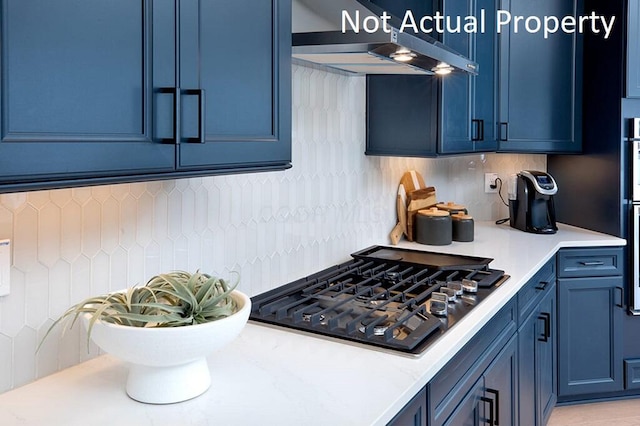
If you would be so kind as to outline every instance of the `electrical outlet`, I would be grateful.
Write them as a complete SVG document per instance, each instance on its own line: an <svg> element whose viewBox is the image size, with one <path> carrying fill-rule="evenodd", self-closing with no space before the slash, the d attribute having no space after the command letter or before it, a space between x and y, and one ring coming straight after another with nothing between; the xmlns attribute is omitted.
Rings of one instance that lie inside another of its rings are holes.
<svg viewBox="0 0 640 426"><path fill-rule="evenodd" d="M10 258L11 248L9 239L0 240L0 296L7 296L10 292Z"/></svg>
<svg viewBox="0 0 640 426"><path fill-rule="evenodd" d="M498 179L498 174L496 173L485 173L485 186L484 184L485 193L497 193L498 189L496 180Z"/></svg>

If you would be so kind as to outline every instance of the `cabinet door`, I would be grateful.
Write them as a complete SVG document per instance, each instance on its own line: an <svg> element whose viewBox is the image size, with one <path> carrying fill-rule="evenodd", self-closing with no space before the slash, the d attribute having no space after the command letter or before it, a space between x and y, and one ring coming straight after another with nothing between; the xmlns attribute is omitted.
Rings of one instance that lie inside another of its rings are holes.
<svg viewBox="0 0 640 426"><path fill-rule="evenodd" d="M579 36L559 31L545 39L542 34L531 34L524 27L524 20L517 25L514 19L508 28L504 27L500 35L500 66L499 70L500 104L498 135L500 151L523 152L575 152L581 150L581 42ZM501 9L509 11L512 16L559 16L576 15L578 10L577 0L550 0L542 2L532 2L528 0L502 0Z"/></svg>
<svg viewBox="0 0 640 426"><path fill-rule="evenodd" d="M536 357L536 353L537 345L536 341L539 336L538 320L538 311L536 308L527 318L518 330L519 360L519 368L518 372L519 382L519 424L524 425L538 425L537 418L537 392Z"/></svg>
<svg viewBox="0 0 640 426"><path fill-rule="evenodd" d="M168 101L154 90L161 85L174 86L175 74L173 65L152 73L157 64L173 63L174 41L174 1L88 0L3 0L1 4L1 37L2 41L0 83L1 110L0 131L0 185L26 187L25 182L62 180L112 176L118 174L153 173L174 170L175 146L159 143L153 122L171 122L170 98L167 107L154 112L153 103Z"/></svg>
<svg viewBox="0 0 640 426"><path fill-rule="evenodd" d="M556 370L556 349L557 335L555 330L556 324L556 305L555 284L552 280L545 296L522 324L518 331L519 389L519 424L526 425L545 425L556 402L557 375Z"/></svg>
<svg viewBox="0 0 640 426"><path fill-rule="evenodd" d="M518 350L517 343L518 345L517 337L513 336L500 353L493 361L484 374L484 401L489 400L486 404L493 404L493 408L495 419L493 424L506 425L513 425L518 424L516 414L517 414L518 394L518 360L517 356Z"/></svg>
<svg viewBox="0 0 640 426"><path fill-rule="evenodd" d="M266 1L240 0L231 2L195 1L180 1L179 38L179 86L181 90L180 121L179 169L232 167L237 168L258 168L281 167L291 161L291 71L290 67L291 45L291 0L270 0Z"/></svg>
<svg viewBox="0 0 640 426"><path fill-rule="evenodd" d="M640 97L640 0L629 0L628 4L627 51L627 97Z"/></svg>
<svg viewBox="0 0 640 426"><path fill-rule="evenodd" d="M386 426L427 426L427 401L426 388L423 388Z"/></svg>
<svg viewBox="0 0 640 426"><path fill-rule="evenodd" d="M514 335L494 359L484 372L483 376L479 378L455 408L452 413L443 424L449 426L502 425L518 425L516 416L518 396L517 375L518 366L517 353L517 339Z"/></svg>
<svg viewBox="0 0 640 426"><path fill-rule="evenodd" d="M367 79L367 130L366 155L377 155L432 157L436 155L437 147L438 87L439 81L431 76L393 75L368 75Z"/></svg>
<svg viewBox="0 0 640 426"><path fill-rule="evenodd" d="M459 33L447 32L443 33L443 43L477 62L479 66L479 75L473 76L462 73L454 73L441 78L441 94L440 141L438 153L459 153L483 151L494 151L498 148L495 136L496 80L495 72L497 41L496 31L489 31L482 33L467 33L463 31ZM456 1L444 1L442 7L444 16L484 16L487 28L495 28L496 0L472 0Z"/></svg>
<svg viewBox="0 0 640 426"><path fill-rule="evenodd" d="M623 390L622 330L623 308L623 284L622 277L595 277L589 278L558 279L558 398L606 392Z"/></svg>
<svg viewBox="0 0 640 426"><path fill-rule="evenodd" d="M488 424L490 407L492 403L489 399L484 397L484 382L482 376L473 386L458 405L450 416L443 424L443 426L474 426L484 424Z"/></svg>
<svg viewBox="0 0 640 426"><path fill-rule="evenodd" d="M552 288L540 304L538 309L535 314L535 324L538 329L535 336L535 364L536 384L535 388L536 414L536 425L546 425L557 400L557 364L556 351L557 345L556 318L556 298L555 289Z"/></svg>
<svg viewBox="0 0 640 426"><path fill-rule="evenodd" d="M440 119L440 143L437 151L444 153L473 152L475 139L479 139L481 127L478 122L472 122L474 115L473 95L477 79L464 73L453 73L438 78L441 82L441 105L442 111ZM449 47L474 60L476 36L465 32L455 33L446 31L442 36L442 42ZM471 16L475 14L475 0L453 1L443 1L441 8L444 16ZM484 67L480 66L480 72L485 73Z"/></svg>

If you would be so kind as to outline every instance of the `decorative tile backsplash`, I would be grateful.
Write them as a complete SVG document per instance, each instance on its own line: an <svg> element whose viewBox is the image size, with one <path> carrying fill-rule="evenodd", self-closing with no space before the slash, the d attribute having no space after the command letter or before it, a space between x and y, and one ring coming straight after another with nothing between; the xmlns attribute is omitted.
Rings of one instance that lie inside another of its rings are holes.
<svg viewBox="0 0 640 426"><path fill-rule="evenodd" d="M496 194L483 194L483 172L498 172L502 178L523 168L546 169L545 155L479 155L437 159L370 157L363 155L365 143L365 79L294 64L293 69L293 168L287 171L32 192L0 195L0 238L12 239L11 295L0 297L0 393L93 357L99 352L92 346L88 354L85 338L77 326L63 336L55 329L36 355L36 348L49 326L68 306L88 296L145 282L152 275L174 269L201 270L227 276L231 270L241 274L240 289L252 296L348 258L349 254L369 245L388 242L388 233L396 222L395 195L402 172L414 168L422 173L427 183L436 187L439 200L464 203L476 220L495 220L508 214Z"/></svg>

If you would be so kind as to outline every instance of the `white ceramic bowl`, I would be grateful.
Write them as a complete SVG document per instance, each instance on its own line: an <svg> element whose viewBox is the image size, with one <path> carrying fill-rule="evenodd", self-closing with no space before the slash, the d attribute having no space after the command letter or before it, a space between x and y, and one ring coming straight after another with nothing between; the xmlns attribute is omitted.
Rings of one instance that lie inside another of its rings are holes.
<svg viewBox="0 0 640 426"><path fill-rule="evenodd" d="M236 290L230 294L238 304L239 310L231 316L207 323L189 326L162 328L148 328L124 326L96 321L91 332L91 338L103 351L130 363L126 388L127 394L132 398L141 402L161 404L178 402L193 398L205 392L211 386L211 378L206 360L206 356L223 347L237 337L247 322L251 309L251 299L246 295ZM90 315L85 313L83 320L86 330Z"/></svg>

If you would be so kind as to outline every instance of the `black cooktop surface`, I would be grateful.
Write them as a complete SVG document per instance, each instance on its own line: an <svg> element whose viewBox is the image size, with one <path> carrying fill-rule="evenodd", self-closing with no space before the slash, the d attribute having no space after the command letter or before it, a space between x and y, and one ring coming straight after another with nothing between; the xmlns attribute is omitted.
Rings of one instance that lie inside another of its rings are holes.
<svg viewBox="0 0 640 426"><path fill-rule="evenodd" d="M326 269L252 298L251 320L255 321L410 354L419 354L431 343L450 328L508 278L503 271L488 268L491 259L379 246L374 246L353 254L352 260Z"/></svg>

